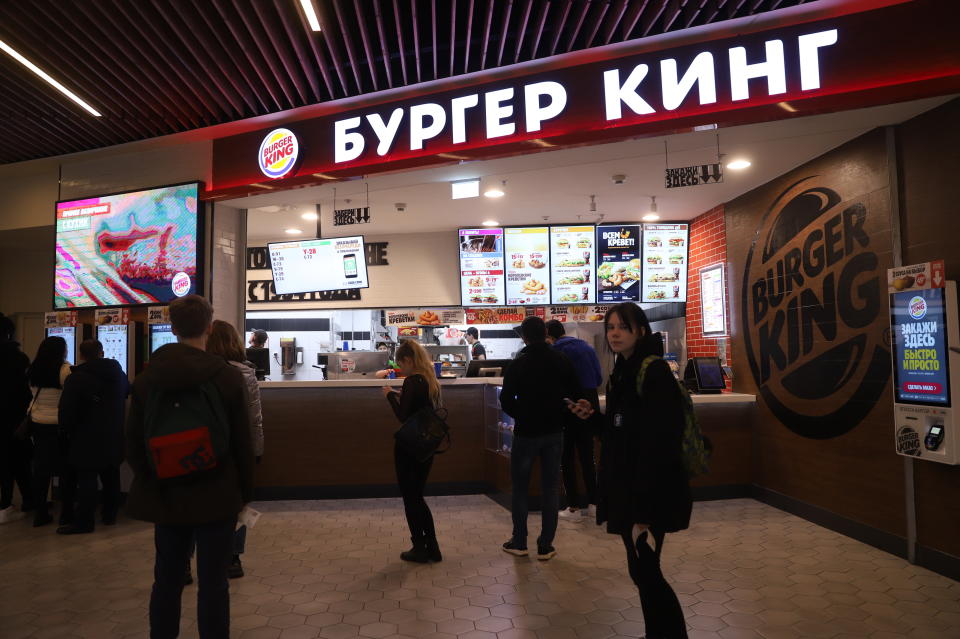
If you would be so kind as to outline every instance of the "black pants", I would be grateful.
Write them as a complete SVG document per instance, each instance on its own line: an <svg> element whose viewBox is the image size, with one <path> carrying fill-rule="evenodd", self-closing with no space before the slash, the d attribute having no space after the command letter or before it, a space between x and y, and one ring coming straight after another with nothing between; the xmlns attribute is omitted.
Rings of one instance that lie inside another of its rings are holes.
<svg viewBox="0 0 960 639"><path fill-rule="evenodd" d="M647 543L648 532L643 532L635 543L632 538L632 531L622 535L626 549L629 575L638 588L648 639L687 639L686 626L681 606L676 595L662 573L660 565L660 553L664 537L663 533L654 533L653 538L656 543L656 552Z"/></svg>
<svg viewBox="0 0 960 639"><path fill-rule="evenodd" d="M62 467L63 449L62 440L59 434L59 426L55 424L48 424L32 423L31 428L34 445L33 476L34 504L36 508L36 517L42 517L48 513L48 494L52 477L60 473Z"/></svg>
<svg viewBox="0 0 960 639"><path fill-rule="evenodd" d="M562 460L562 473L568 507L577 508L585 507L596 502L596 474L594 462L594 437L589 424L574 416L575 420L580 423L568 422L564 430ZM586 491L585 497L581 499L578 489L576 466L575 458L579 458L580 466Z"/></svg>
<svg viewBox="0 0 960 639"><path fill-rule="evenodd" d="M31 462L33 455L33 444L28 440L20 440L13 437L12 433L0 435L0 511L12 505L14 484L18 486L22 499L21 510L29 510L33 508L34 494L32 487Z"/></svg>
<svg viewBox="0 0 960 639"><path fill-rule="evenodd" d="M403 498L405 512L412 539L435 539L436 535L432 514L424 498L425 485L433 462L433 457L422 463L395 444L395 465L398 484Z"/></svg>
<svg viewBox="0 0 960 639"><path fill-rule="evenodd" d="M79 469L68 466L61 476L60 491L63 508L61 519L72 520L77 527L94 529L96 508L98 499L98 478L103 487L103 505L102 516L103 520L115 520L118 511L120 496L120 473L119 466L112 466L101 469Z"/></svg>
<svg viewBox="0 0 960 639"><path fill-rule="evenodd" d="M227 521L197 526L155 525L155 578L149 608L151 639L175 639L179 633L181 610L181 597L190 555L191 539L196 538L198 587L197 620L200 639L229 639L230 612L227 570L231 561L236 517Z"/></svg>

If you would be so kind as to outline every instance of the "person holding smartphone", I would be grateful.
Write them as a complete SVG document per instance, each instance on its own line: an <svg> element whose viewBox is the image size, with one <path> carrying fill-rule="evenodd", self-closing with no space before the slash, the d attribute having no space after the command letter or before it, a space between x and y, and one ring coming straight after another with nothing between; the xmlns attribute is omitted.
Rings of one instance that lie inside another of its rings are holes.
<svg viewBox="0 0 960 639"><path fill-rule="evenodd" d="M613 307L606 313L604 322L607 346L616 356L616 363L607 385L607 402L599 470L597 524L606 523L608 533L620 535L626 548L629 574L638 588L648 639L687 639L683 611L676 595L662 574L660 556L665 534L689 527L692 501L687 472L683 464L682 441L685 423L681 391L667 364L662 358L663 346L660 333L654 334L642 309L634 303L624 303ZM594 411L587 401L581 401L570 407L577 416L587 420ZM646 359L646 367L641 378L640 372Z"/></svg>

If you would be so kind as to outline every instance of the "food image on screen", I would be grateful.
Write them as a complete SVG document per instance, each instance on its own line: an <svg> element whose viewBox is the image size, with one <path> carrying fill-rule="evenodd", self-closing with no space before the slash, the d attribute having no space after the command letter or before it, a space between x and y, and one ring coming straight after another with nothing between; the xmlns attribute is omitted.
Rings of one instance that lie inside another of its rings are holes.
<svg viewBox="0 0 960 639"><path fill-rule="evenodd" d="M485 228L481 229L459 229L459 247L461 303L476 305L493 305L502 303L504 296L504 277L503 228Z"/></svg>
<svg viewBox="0 0 960 639"><path fill-rule="evenodd" d="M644 244L644 253L642 263L642 290L641 301L666 301L681 302L686 301L687 283L687 245L689 226L685 224L644 224L643 228Z"/></svg>
<svg viewBox="0 0 960 639"><path fill-rule="evenodd" d="M594 248L595 226L550 226L552 271L551 276L552 288L551 295L553 303L583 302L594 303L596 289L591 277L594 272L594 266L596 255Z"/></svg>
<svg viewBox="0 0 960 639"><path fill-rule="evenodd" d="M550 294L550 277L549 268L551 247L548 227L515 227L504 229L504 245L506 264L506 304L512 306L549 303Z"/></svg>
<svg viewBox="0 0 960 639"><path fill-rule="evenodd" d="M597 227L598 263L597 272L598 302L640 301L641 261L641 227L637 225L605 225ZM647 261L652 264L660 264L660 256L648 256Z"/></svg>
<svg viewBox="0 0 960 639"><path fill-rule="evenodd" d="M69 308L126 305L166 302L197 291L197 219L199 183L186 184L56 203L56 235L55 308Z"/></svg>

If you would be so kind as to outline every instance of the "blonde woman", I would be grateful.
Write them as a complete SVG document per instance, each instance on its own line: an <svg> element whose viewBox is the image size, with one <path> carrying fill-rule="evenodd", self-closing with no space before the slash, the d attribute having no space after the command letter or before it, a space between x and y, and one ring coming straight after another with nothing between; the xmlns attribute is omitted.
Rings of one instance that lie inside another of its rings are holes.
<svg viewBox="0 0 960 639"><path fill-rule="evenodd" d="M395 463L398 482L403 499L405 512L413 544L412 550L401 553L402 560L420 563L439 562L442 558L436 537L432 514L424 498L424 490L433 461L432 457L422 462L395 444ZM388 386L383 386L383 392L401 424L422 409L429 406L439 407L441 399L440 388L431 359L423 347L415 341L407 340L399 345L396 352L396 361L404 382L400 394Z"/></svg>

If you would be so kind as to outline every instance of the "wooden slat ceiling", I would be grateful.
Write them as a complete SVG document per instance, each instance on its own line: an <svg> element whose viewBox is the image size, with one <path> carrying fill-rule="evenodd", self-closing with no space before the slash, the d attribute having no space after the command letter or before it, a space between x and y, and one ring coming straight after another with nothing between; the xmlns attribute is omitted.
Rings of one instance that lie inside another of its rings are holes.
<svg viewBox="0 0 960 639"><path fill-rule="evenodd" d="M313 0L323 31L311 32L298 0L31 0L27 2L0 2L0 38L104 114L94 118L0 51L0 163L9 163L92 149L179 132L389 88L408 85L802 4L806 0Z"/></svg>

